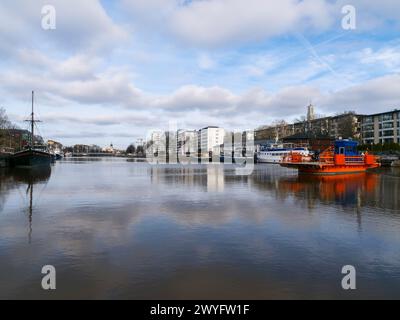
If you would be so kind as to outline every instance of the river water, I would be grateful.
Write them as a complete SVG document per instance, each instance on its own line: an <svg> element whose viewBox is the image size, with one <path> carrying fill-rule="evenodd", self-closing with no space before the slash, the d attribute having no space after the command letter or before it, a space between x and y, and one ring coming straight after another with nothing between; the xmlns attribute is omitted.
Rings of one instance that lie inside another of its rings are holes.
<svg viewBox="0 0 400 320"><path fill-rule="evenodd" d="M359 175L327 177L298 176L296 172L276 165L257 165L250 176L237 176L232 165L152 165L120 159L64 159L48 169L0 171L0 298L79 299L308 299L400 298L400 172L390 169ZM41 286L43 265L53 265L56 270L56 290L44 291ZM343 265L353 265L356 270L356 290L342 290Z"/></svg>

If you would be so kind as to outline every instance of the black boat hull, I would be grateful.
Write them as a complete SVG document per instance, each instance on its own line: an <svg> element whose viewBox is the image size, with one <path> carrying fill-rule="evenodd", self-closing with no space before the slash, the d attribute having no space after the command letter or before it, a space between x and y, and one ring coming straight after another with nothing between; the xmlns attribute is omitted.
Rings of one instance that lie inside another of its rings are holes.
<svg viewBox="0 0 400 320"><path fill-rule="evenodd" d="M0 154L0 168L5 168L10 166L10 160L11 156L7 154Z"/></svg>
<svg viewBox="0 0 400 320"><path fill-rule="evenodd" d="M42 151L34 150L25 150L20 152L16 153L12 156L12 166L17 167L29 167L46 166L50 166L52 161L52 157L51 154Z"/></svg>

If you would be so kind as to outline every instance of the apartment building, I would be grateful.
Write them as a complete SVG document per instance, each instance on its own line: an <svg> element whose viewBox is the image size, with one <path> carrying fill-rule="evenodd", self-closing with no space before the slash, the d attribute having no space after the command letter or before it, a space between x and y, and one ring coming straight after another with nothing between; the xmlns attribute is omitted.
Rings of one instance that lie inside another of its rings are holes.
<svg viewBox="0 0 400 320"><path fill-rule="evenodd" d="M330 117L329 122L329 129L327 133L333 138L337 139L338 138L345 138L343 139L351 138L357 140L361 140L361 128L362 120L364 116L362 115L356 114L352 112L347 112L349 113L344 113L336 116Z"/></svg>
<svg viewBox="0 0 400 320"><path fill-rule="evenodd" d="M47 147L48 145L49 150L54 151L61 151L63 147L63 145L59 142L52 140L48 140L47 143Z"/></svg>
<svg viewBox="0 0 400 320"><path fill-rule="evenodd" d="M165 133L161 131L152 131L150 137L149 141L150 139L151 144L147 150L146 151L149 157L153 156L159 152L165 150Z"/></svg>
<svg viewBox="0 0 400 320"><path fill-rule="evenodd" d="M225 129L213 126L207 126L209 127L202 128L199 132L199 137L201 152L202 156L208 156L208 152L213 152L214 147L222 145L224 142Z"/></svg>
<svg viewBox="0 0 400 320"><path fill-rule="evenodd" d="M177 144L178 154L181 155L192 155L197 156L198 148L198 132L195 130L178 130L177 137Z"/></svg>
<svg viewBox="0 0 400 320"><path fill-rule="evenodd" d="M374 114L362 117L361 131L362 141L365 144L375 144L396 143L400 143L400 111L397 110L387 112Z"/></svg>
<svg viewBox="0 0 400 320"><path fill-rule="evenodd" d="M363 116L350 112L344 113L339 115L319 118L313 118L309 115L312 114L309 109L308 114L308 118L303 121L289 124L283 122L277 125L271 126L267 126L260 128L255 131L255 139L256 143L259 141L282 139L293 135L302 134L311 134L317 136L325 136L327 135L335 139L342 137L343 138L350 138L358 140L361 138L361 125Z"/></svg>

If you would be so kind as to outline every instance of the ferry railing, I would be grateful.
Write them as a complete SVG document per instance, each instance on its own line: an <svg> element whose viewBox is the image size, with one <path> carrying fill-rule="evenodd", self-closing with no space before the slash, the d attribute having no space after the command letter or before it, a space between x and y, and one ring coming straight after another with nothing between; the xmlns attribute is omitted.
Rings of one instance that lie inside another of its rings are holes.
<svg viewBox="0 0 400 320"><path fill-rule="evenodd" d="M346 156L345 159L346 164L360 164L364 163L364 156Z"/></svg>
<svg viewBox="0 0 400 320"><path fill-rule="evenodd" d="M333 164L334 162L334 151L333 147L330 147L325 150L319 155L319 161L325 163L329 164Z"/></svg>
<svg viewBox="0 0 400 320"><path fill-rule="evenodd" d="M333 150L329 149L320 154L319 158L318 158L317 162L327 165L363 165L361 164L371 165L377 163L378 157L373 155L367 154L348 156L341 154L334 155ZM303 156L295 153L292 153L282 158L281 162L286 163L294 163L313 162L313 160L310 160Z"/></svg>

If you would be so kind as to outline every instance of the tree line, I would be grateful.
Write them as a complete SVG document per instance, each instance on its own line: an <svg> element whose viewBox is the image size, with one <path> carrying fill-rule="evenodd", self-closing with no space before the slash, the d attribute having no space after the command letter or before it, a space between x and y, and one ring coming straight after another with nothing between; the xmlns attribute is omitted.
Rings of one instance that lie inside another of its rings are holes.
<svg viewBox="0 0 400 320"><path fill-rule="evenodd" d="M21 141L17 141L14 135L11 134L11 130L13 130L20 129L10 121L8 117L4 108L0 108L0 147L3 148L14 148L19 147Z"/></svg>
<svg viewBox="0 0 400 320"><path fill-rule="evenodd" d="M144 146L141 145L137 146L133 145L135 144L131 144L127 147L126 152L128 154L130 154L139 156L143 156L145 153Z"/></svg>

